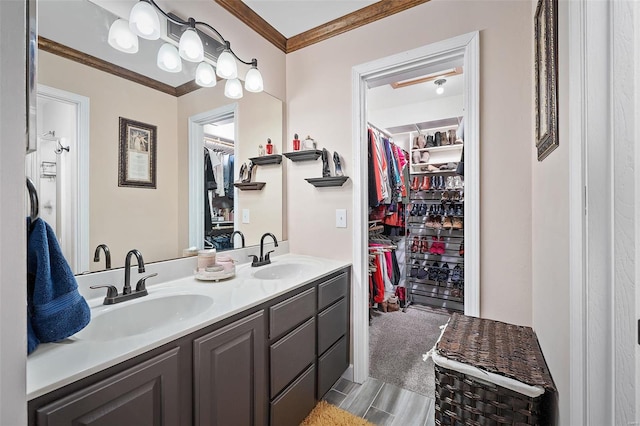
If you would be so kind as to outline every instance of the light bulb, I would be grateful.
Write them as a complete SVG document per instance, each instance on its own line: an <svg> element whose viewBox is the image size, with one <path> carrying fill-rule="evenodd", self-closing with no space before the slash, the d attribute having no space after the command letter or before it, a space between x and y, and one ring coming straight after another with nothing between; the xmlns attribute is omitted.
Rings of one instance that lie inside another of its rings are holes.
<svg viewBox="0 0 640 426"><path fill-rule="evenodd" d="M175 46L168 43L164 43L161 47L158 52L157 59L157 66L164 71L176 73L182 71L182 64L181 59Z"/></svg>
<svg viewBox="0 0 640 426"><path fill-rule="evenodd" d="M444 88L441 86L439 86L438 88L437 86L436 92L439 96L440 95L444 93Z"/></svg>
<svg viewBox="0 0 640 426"><path fill-rule="evenodd" d="M261 74L257 68L254 65L247 73L245 79L245 88L247 91L257 93L263 91L263 80Z"/></svg>
<svg viewBox="0 0 640 426"><path fill-rule="evenodd" d="M138 50L138 38L130 29L127 21L123 19L117 19L110 27L108 35L108 43L114 48L125 53L136 53Z"/></svg>
<svg viewBox="0 0 640 426"><path fill-rule="evenodd" d="M193 62L202 62L204 58L204 50L202 42L194 28L187 28L182 35L179 42L179 54L184 59Z"/></svg>
<svg viewBox="0 0 640 426"><path fill-rule="evenodd" d="M233 99L240 99L243 95L243 91L241 81L236 78L234 79L230 79L226 81L225 87L225 91L224 93L226 97Z"/></svg>
<svg viewBox="0 0 640 426"><path fill-rule="evenodd" d="M228 50L224 50L218 58L216 66L216 73L219 77L227 79L237 79L237 65L234 57Z"/></svg>
<svg viewBox="0 0 640 426"><path fill-rule="evenodd" d="M217 84L216 76L215 72L213 68L209 63L205 62L201 62L197 67L196 72L196 76L195 80L197 84L203 87L213 87Z"/></svg>
<svg viewBox="0 0 640 426"><path fill-rule="evenodd" d="M144 1L140 1L131 9L129 20L129 27L133 33L143 38L151 40L157 40L160 36L160 25L158 16L152 5Z"/></svg>

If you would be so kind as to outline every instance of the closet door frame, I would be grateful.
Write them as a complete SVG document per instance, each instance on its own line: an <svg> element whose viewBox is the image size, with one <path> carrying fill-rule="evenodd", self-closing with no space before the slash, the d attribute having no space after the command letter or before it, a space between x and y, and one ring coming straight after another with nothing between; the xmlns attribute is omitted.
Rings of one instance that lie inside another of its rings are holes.
<svg viewBox="0 0 640 426"><path fill-rule="evenodd" d="M480 316L479 261L479 204L479 32L476 31L353 67L352 72L352 130L354 174L352 178L354 198L353 257L352 303L353 345L353 380L361 384L369 375L368 288L366 248L368 242L367 193L367 161L366 130L367 126L366 99L368 85L392 78L398 74L422 68L433 62L463 57L464 77L463 101L465 126L465 235L465 292L464 303L466 315Z"/></svg>

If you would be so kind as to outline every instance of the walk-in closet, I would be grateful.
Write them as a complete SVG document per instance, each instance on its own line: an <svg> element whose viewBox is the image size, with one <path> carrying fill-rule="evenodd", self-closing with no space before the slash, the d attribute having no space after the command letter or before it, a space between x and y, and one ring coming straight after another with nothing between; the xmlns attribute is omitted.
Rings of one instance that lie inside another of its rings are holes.
<svg viewBox="0 0 640 426"><path fill-rule="evenodd" d="M214 248L219 251L234 248L231 237L234 230L234 144L235 126L232 114L214 123L203 126L205 134L203 142L204 150L204 233L205 237L204 246L208 248Z"/></svg>
<svg viewBox="0 0 640 426"><path fill-rule="evenodd" d="M426 396L433 396L433 365L431 361L424 361L423 356L436 342L442 326L453 312L464 312L464 231L464 146L463 71L460 64L449 68L425 69L423 75L399 77L394 81L367 88L369 237L368 256L370 313L369 340L370 376Z"/></svg>

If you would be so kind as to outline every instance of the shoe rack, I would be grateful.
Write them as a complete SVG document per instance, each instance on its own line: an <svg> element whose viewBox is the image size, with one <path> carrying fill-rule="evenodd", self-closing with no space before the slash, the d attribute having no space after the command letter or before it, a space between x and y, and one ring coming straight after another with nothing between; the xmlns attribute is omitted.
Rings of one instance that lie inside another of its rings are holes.
<svg viewBox="0 0 640 426"><path fill-rule="evenodd" d="M406 232L407 238L406 247L406 275L408 299L409 304L425 305L464 312L464 178L450 171L436 173L412 174L410 194L411 206L407 209Z"/></svg>
<svg viewBox="0 0 640 426"><path fill-rule="evenodd" d="M411 133L410 174L428 173L429 174L446 175L454 170L461 158L463 146L463 141L457 137L458 118L454 117L453 118L435 121L426 124L432 126L421 130Z"/></svg>

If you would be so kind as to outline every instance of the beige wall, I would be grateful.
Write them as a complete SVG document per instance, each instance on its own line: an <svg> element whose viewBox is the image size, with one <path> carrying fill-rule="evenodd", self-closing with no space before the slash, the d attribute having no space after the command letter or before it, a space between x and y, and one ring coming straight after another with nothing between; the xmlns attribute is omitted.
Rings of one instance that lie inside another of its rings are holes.
<svg viewBox="0 0 640 426"><path fill-rule="evenodd" d="M216 87L199 90L178 98L179 182L179 188L188 188L189 170L188 120L191 116L236 103L238 104L237 133L238 154L234 161L235 173L234 180L238 180L239 167L243 163L248 163L250 157L258 157L258 146L266 144L267 138L271 138L276 153L282 153L282 131L283 109L281 101L266 93L245 93L243 98L235 101L224 97L224 87L221 81ZM242 191L236 190L235 194L238 198L238 210L234 215L241 215L242 209L246 208L250 209L250 224L240 224L239 228L245 236L246 245L259 244L261 235L265 232L271 232L281 241L283 233L283 227L281 219L283 210L283 168L287 163L282 164L258 166L254 173L253 181L267 182L261 191ZM178 197L180 223L188 223L188 210L189 196L188 191L180 191ZM183 226L179 231L179 241L184 248L188 246L188 226Z"/></svg>
<svg viewBox="0 0 640 426"><path fill-rule="evenodd" d="M54 55L40 51L39 56L38 81L42 84L88 97L90 101L90 162L89 241L92 259L93 250L99 243L106 243L111 249L113 267L123 266L125 256L128 250L138 247L147 262L178 257L181 249L178 244L178 208L175 202L178 193L177 132L176 119L177 101L174 97ZM157 189L118 187L118 158L119 116L157 126ZM92 270L104 268L104 263L90 263Z"/></svg>
<svg viewBox="0 0 640 426"><path fill-rule="evenodd" d="M569 285L569 157L568 128L569 122L568 95L569 91L568 66L568 2L559 2L559 114L559 146L543 162L538 162L536 151L532 150L532 210L533 214L532 233L533 262L532 267L532 294L533 324L546 360L559 392L559 425L569 425L569 376L570 352L569 347L570 327L569 308L570 304Z"/></svg>
<svg viewBox="0 0 640 426"><path fill-rule="evenodd" d="M481 234L481 316L530 326L532 320L531 303L531 143L533 107L531 89L533 61L532 50L532 1L454 1L434 0L419 6L287 55L287 74L288 142L296 131L303 137L310 133L322 147L339 152L345 159L345 174L352 174L351 71L353 66L476 30L480 31L480 148ZM352 186L350 182L339 188L316 189L303 178L321 175L321 161L311 163L294 163L287 171L289 240L293 252L343 259L352 259ZM335 211L338 207L348 209L348 228L335 228Z"/></svg>

